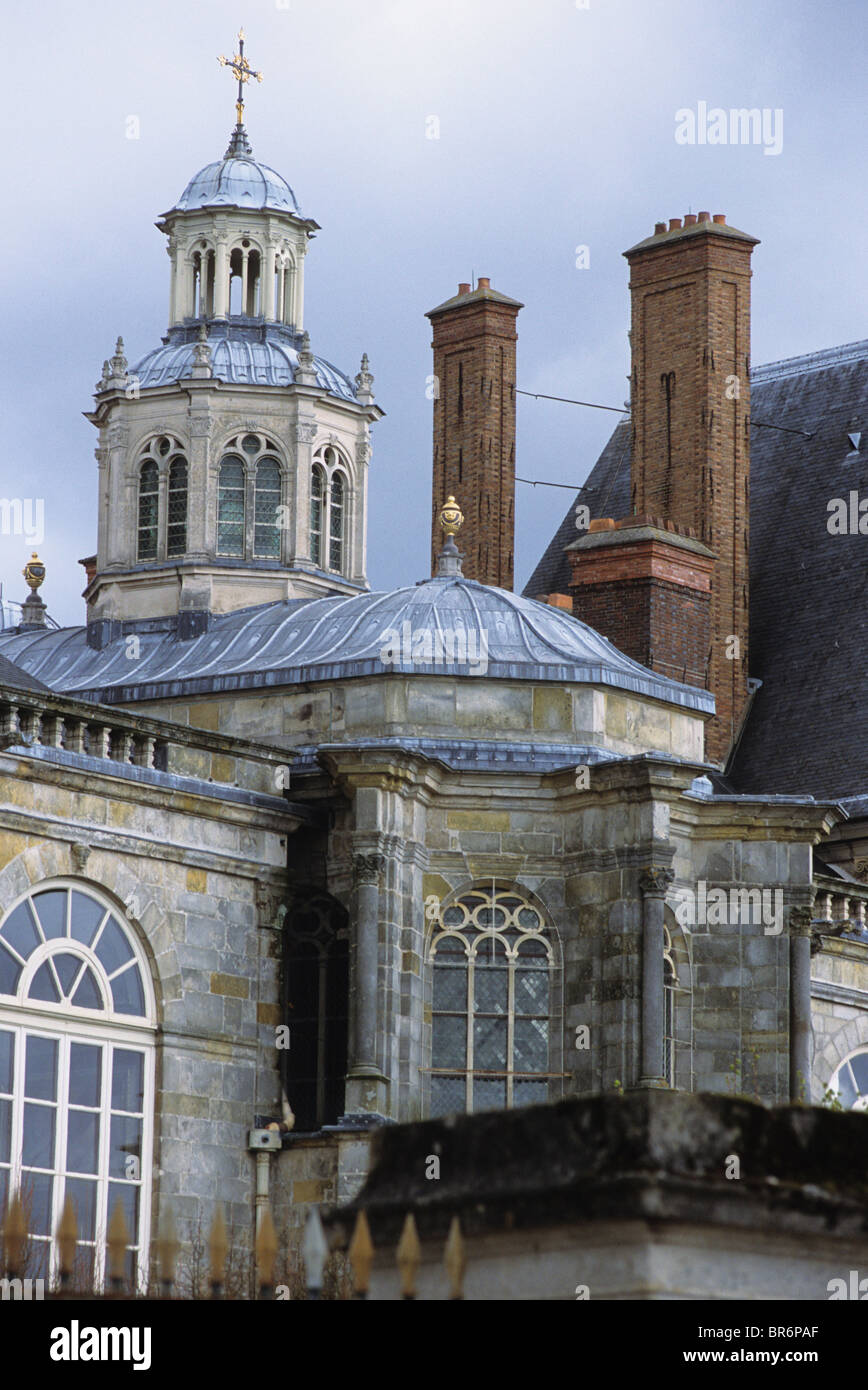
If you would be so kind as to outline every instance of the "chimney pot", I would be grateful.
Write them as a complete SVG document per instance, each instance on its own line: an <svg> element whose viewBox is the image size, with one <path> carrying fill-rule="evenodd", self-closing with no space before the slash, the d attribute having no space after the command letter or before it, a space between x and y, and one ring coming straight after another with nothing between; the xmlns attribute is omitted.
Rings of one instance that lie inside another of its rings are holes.
<svg viewBox="0 0 868 1390"><path fill-rule="evenodd" d="M656 222L654 230L654 235L660 235L666 232L667 226L665 222Z"/></svg>
<svg viewBox="0 0 868 1390"><path fill-rule="evenodd" d="M682 223L681 218L672 218L669 222L669 230L671 231L681 229Z"/></svg>
<svg viewBox="0 0 868 1390"><path fill-rule="evenodd" d="M713 221L715 224L724 225L726 224L726 218L725 214L715 214L713 217Z"/></svg>
<svg viewBox="0 0 868 1390"><path fill-rule="evenodd" d="M710 213L707 211L700 211L698 215L698 221L701 223L708 223L711 219Z"/></svg>
<svg viewBox="0 0 868 1390"><path fill-rule="evenodd" d="M461 282L458 287L458 291L459 295L462 295L470 293L471 287L470 283Z"/></svg>
<svg viewBox="0 0 868 1390"><path fill-rule="evenodd" d="M479 277L477 288L479 290L490 288L490 277Z"/></svg>
<svg viewBox="0 0 868 1390"><path fill-rule="evenodd" d="M697 223L697 215L688 213L684 218L684 226L686 227L694 225Z"/></svg>

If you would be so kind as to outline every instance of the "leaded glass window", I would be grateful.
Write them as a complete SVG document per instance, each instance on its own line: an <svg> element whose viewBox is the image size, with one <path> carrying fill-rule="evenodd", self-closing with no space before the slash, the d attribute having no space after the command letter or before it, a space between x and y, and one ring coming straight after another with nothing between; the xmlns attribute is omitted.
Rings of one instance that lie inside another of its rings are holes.
<svg viewBox="0 0 868 1390"><path fill-rule="evenodd" d="M289 1046L279 1054L286 1064L285 1089L295 1112L297 1132L318 1130L325 1124L335 1124L343 1112L347 1064L349 975L347 912L337 901L319 893L298 901L288 919L285 931L285 1017L289 1032Z"/></svg>
<svg viewBox="0 0 868 1390"><path fill-rule="evenodd" d="M171 460L169 468L167 544L167 557L181 556L186 552L187 542L188 470L186 460L177 456Z"/></svg>
<svg viewBox="0 0 868 1390"><path fill-rule="evenodd" d="M331 478L329 517L329 569L341 573L343 566L344 506L345 486L342 474L336 471Z"/></svg>
<svg viewBox="0 0 868 1390"><path fill-rule="evenodd" d="M74 1202L78 1231L74 1273L99 1288L104 1278L105 1240L109 1217L119 1202L130 1234L125 1271L131 1283L143 1280L147 1267L153 1096L153 1000L142 956L115 908L92 890L61 883L34 890L14 907L0 924L0 1217L12 1191L21 1195L28 1226L26 1277L53 1279L58 1269L54 1237L67 1196Z"/></svg>
<svg viewBox="0 0 868 1390"><path fill-rule="evenodd" d="M333 572L344 573L346 559L346 538L349 485L346 472L346 461L333 445L325 445L316 450L311 478L311 555L316 564Z"/></svg>
<svg viewBox="0 0 868 1390"><path fill-rule="evenodd" d="M218 524L217 547L218 554L237 557L242 557L244 553L245 508L245 470L241 458L229 454L220 463L218 498Z"/></svg>
<svg viewBox="0 0 868 1390"><path fill-rule="evenodd" d="M321 566L323 562L323 516L325 504L325 476L323 468L318 464L314 464L312 471L311 484L311 516L310 521L311 543L311 555L314 563Z"/></svg>
<svg viewBox="0 0 868 1390"><path fill-rule="evenodd" d="M280 558L280 540L279 511L281 495L281 477L279 465L275 459L266 457L259 461L256 469L254 519L254 555L258 557Z"/></svg>
<svg viewBox="0 0 868 1390"><path fill-rule="evenodd" d="M517 894L492 888L468 891L441 912L434 925L429 952L433 989L432 1008L431 1115L436 1116L457 1110L478 1111L504 1108L546 1101L548 1093L554 954L552 942L538 910Z"/></svg>
<svg viewBox="0 0 868 1390"><path fill-rule="evenodd" d="M137 558L141 561L175 557L185 553L187 534L188 467L178 440L166 435L152 438L143 448L139 464ZM161 502L161 489L167 485L167 506Z"/></svg>
<svg viewBox="0 0 868 1390"><path fill-rule="evenodd" d="M142 464L139 473L138 512L138 539L137 556L138 560L156 559L157 555L159 504L159 479L157 462L149 459Z"/></svg>

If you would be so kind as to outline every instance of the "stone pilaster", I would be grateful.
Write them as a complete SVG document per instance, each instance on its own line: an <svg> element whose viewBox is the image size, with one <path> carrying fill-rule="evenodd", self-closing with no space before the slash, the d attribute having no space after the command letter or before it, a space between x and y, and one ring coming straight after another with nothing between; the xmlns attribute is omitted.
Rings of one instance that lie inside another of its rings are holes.
<svg viewBox="0 0 868 1390"><path fill-rule="evenodd" d="M810 1103L813 1038L811 1018L811 932L812 910L809 905L800 905L791 910L789 919L790 933L790 1100Z"/></svg>
<svg viewBox="0 0 868 1390"><path fill-rule="evenodd" d="M380 876L385 866L385 857L372 851L354 854L353 863L355 883L355 926L351 967L351 1020L350 1053L345 1099L346 1117L371 1113L385 1116L388 1081L377 1063L377 1021L378 1009Z"/></svg>
<svg viewBox="0 0 868 1390"><path fill-rule="evenodd" d="M666 893L674 878L672 871L662 867L652 867L641 873L640 887L643 897L642 982L641 1013L641 1045L639 1085L644 1088L666 1086L663 1074L664 986L664 906Z"/></svg>

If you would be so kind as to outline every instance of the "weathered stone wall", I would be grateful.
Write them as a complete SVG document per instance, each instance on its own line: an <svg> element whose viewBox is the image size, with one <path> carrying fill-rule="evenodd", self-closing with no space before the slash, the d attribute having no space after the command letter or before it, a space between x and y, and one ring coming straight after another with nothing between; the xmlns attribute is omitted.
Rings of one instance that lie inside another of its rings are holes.
<svg viewBox="0 0 868 1390"><path fill-rule="evenodd" d="M207 1234L218 1200L226 1203L226 1220L241 1248L249 1247L253 1218L254 1160L247 1150L247 1135L257 1113L280 1114L274 1026L279 1020L279 939L273 927L275 905L283 891L287 837L294 824L273 797L253 796L250 803L228 800L205 781L196 795L167 774L153 774L147 784L116 774L86 771L7 753L0 755L0 915L29 889L57 879L91 885L113 901L142 945L150 965L157 1002L155 1136L153 1160L152 1231L156 1231L162 1205L168 1202L183 1236L199 1224Z"/></svg>

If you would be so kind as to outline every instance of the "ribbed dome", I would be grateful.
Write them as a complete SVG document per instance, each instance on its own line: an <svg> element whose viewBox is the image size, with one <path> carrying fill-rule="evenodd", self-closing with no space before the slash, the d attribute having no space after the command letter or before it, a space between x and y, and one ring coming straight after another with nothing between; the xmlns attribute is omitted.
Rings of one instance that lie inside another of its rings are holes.
<svg viewBox="0 0 868 1390"><path fill-rule="evenodd" d="M211 332L207 340L210 348L213 377L229 384L244 384L286 386L293 383L298 362L298 352L286 334L276 327L269 326L264 333L245 334L243 329L233 325L228 334ZM170 341L146 354L130 371L142 388L166 385L192 376L196 341L178 341L176 334L170 334ZM314 366L318 384L331 395L350 400L356 400L353 385L345 375L325 359L314 356Z"/></svg>
<svg viewBox="0 0 868 1390"><path fill-rule="evenodd" d="M193 176L176 204L176 209L186 211L208 207L230 206L254 209L272 209L300 215L298 203L291 188L283 177L274 170L250 157L233 155L207 165Z"/></svg>
<svg viewBox="0 0 868 1390"><path fill-rule="evenodd" d="M132 677L123 637L98 652L86 646L85 629L0 640L0 649L26 671L50 681L54 690L88 692L103 700L153 698L172 692L258 688L299 682L338 680L387 673L578 683L613 686L692 710L713 712L713 697L707 692L666 679L631 660L585 624L555 608L463 577L448 577L384 593L274 603L221 616L199 638L180 644L171 633L140 632L141 654ZM425 633L432 639L431 659L426 659Z"/></svg>

